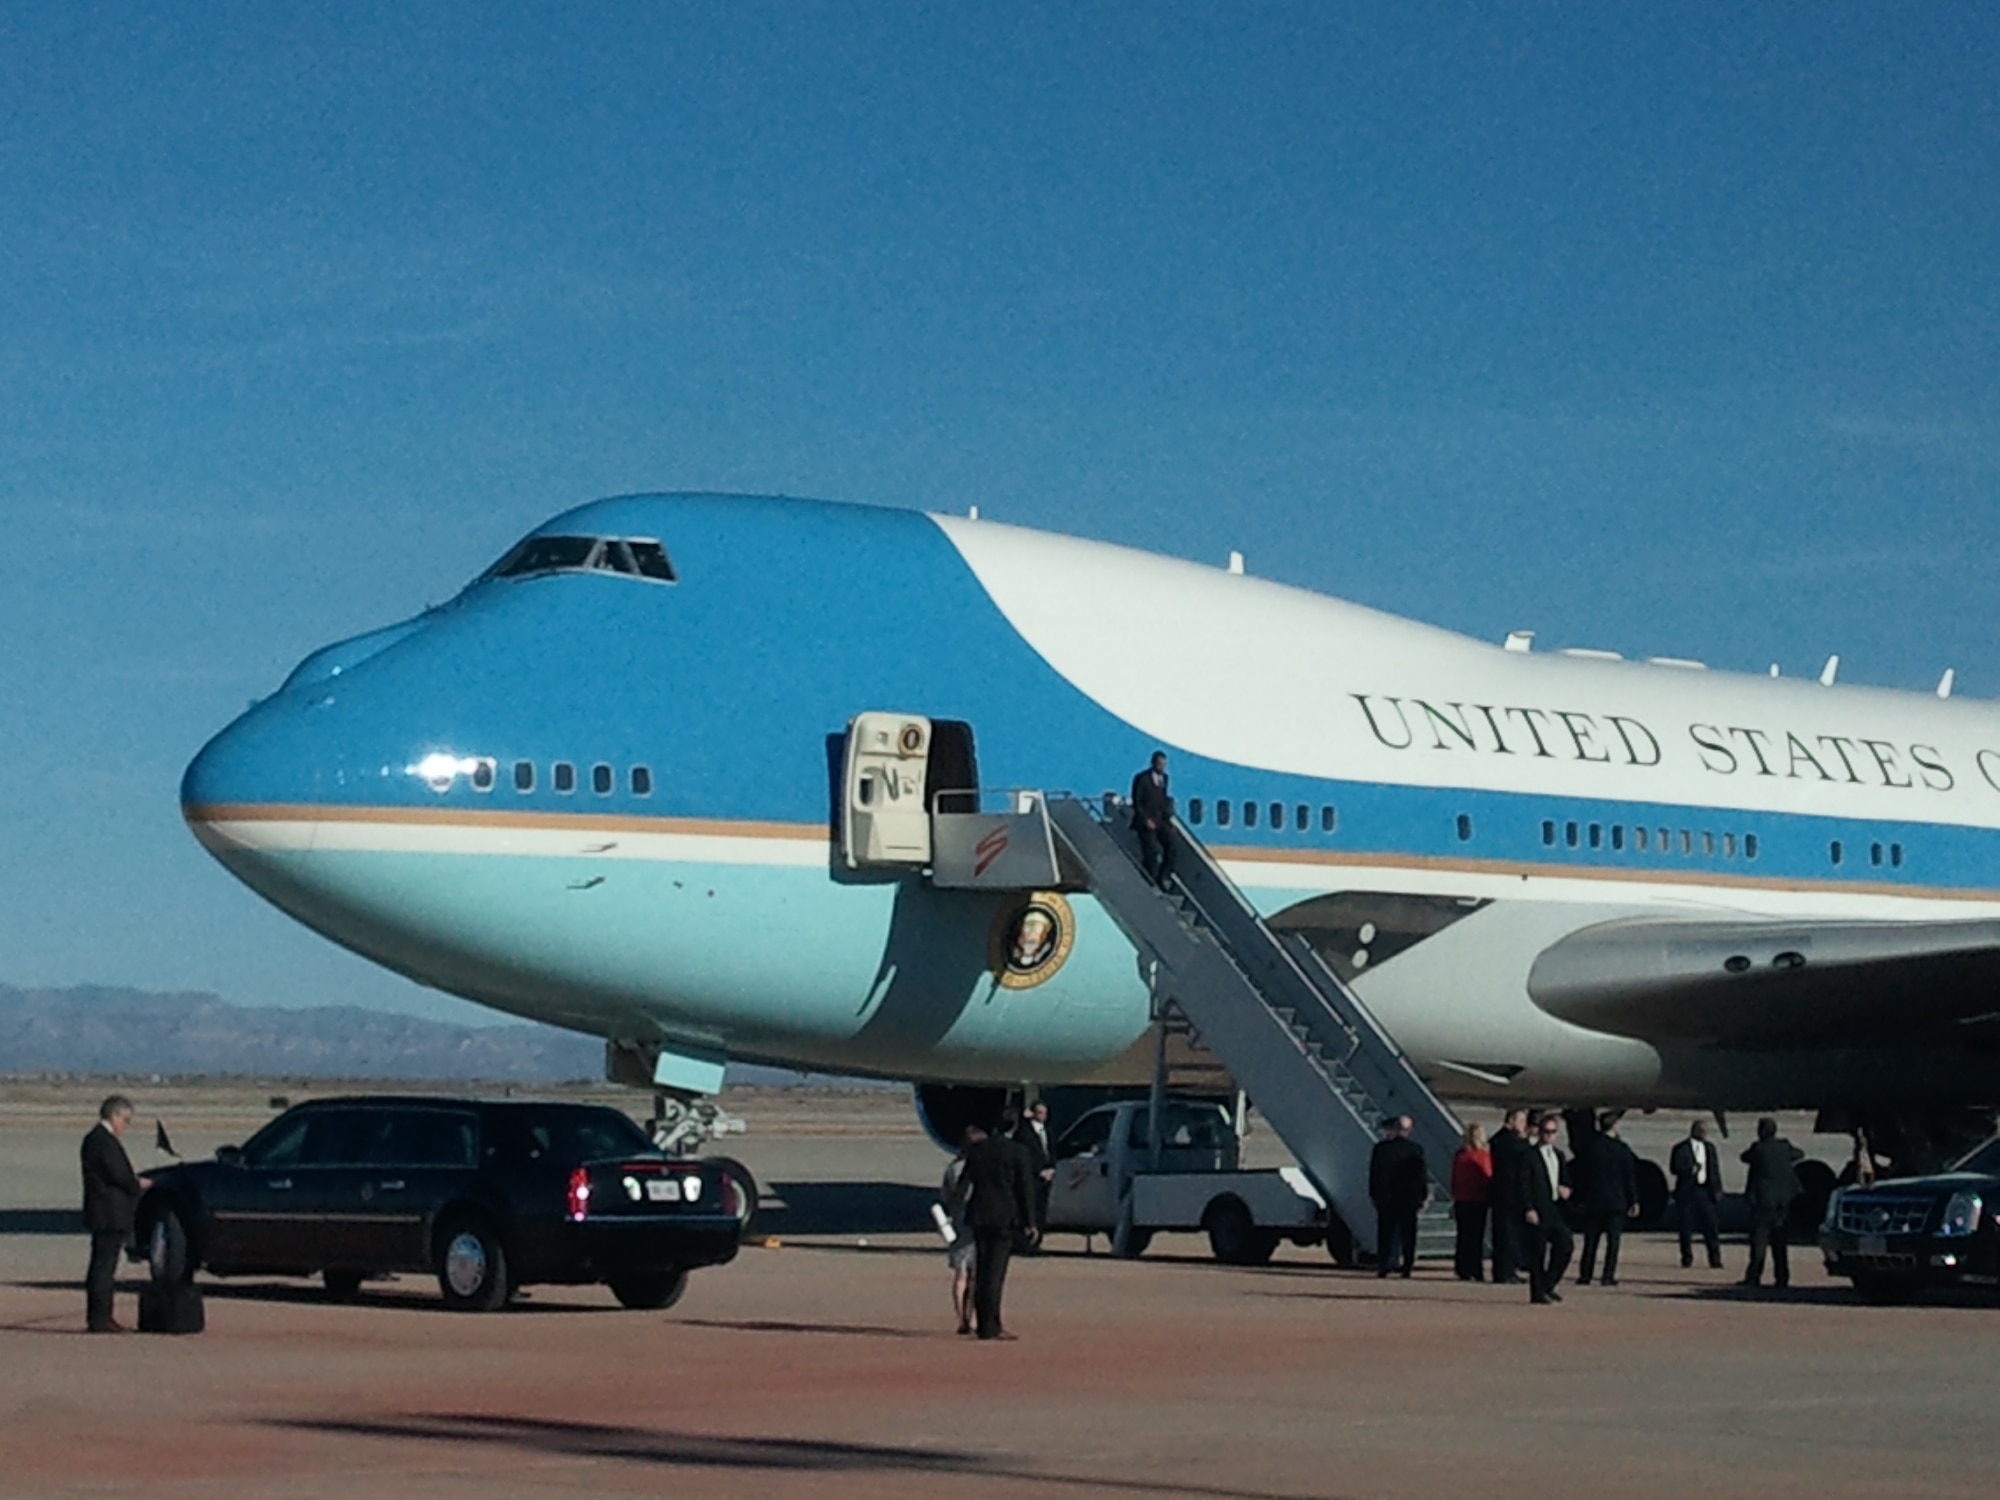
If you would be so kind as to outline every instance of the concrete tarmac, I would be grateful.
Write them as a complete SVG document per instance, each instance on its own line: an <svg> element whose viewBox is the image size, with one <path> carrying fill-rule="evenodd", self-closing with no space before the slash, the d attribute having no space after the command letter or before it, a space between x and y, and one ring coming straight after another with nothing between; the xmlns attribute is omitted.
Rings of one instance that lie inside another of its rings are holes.
<svg viewBox="0 0 2000 1500"><path fill-rule="evenodd" d="M312 1283L208 1281L208 1333L185 1338L83 1336L74 1152L101 1088L0 1086L0 1494L348 1497L578 1495L970 1497L1152 1495L1208 1500L1529 1492L1594 1496L1984 1496L2000 1478L1988 1404L2000 1373L2000 1301L1958 1296L1904 1308L1867 1308L1799 1246L1788 1296L1743 1292L1741 1244L1728 1244L1726 1272L1682 1271L1670 1235L1629 1235L1618 1288L1569 1288L1561 1306L1531 1308L1524 1289L1462 1284L1428 1264L1409 1282L1335 1270L1320 1250L1289 1247L1266 1269L1214 1266L1200 1238L1166 1235L1136 1264L1085 1254L1074 1238L1015 1265L1006 1308L1019 1342L985 1345L952 1333L943 1253L921 1224L942 1159L914 1129L903 1093L761 1094L736 1102L754 1132L726 1144L766 1182L778 1248L747 1248L734 1265L697 1273L680 1305L665 1313L626 1313L599 1289L538 1288L520 1309L487 1316L446 1314L426 1278L373 1285L357 1305L328 1305ZM201 1091L140 1088L135 1160L146 1170L156 1112L190 1155L242 1137L269 1116L269 1088Z"/></svg>

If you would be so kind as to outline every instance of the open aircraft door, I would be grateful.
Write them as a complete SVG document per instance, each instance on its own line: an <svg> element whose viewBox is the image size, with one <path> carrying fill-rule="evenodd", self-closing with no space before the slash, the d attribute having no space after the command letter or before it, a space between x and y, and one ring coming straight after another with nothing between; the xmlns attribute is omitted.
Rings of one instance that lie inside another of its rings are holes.
<svg viewBox="0 0 2000 1500"><path fill-rule="evenodd" d="M841 851L848 868L927 865L931 858L930 810L927 804L927 771L933 736L932 720L920 715L865 711L849 722L842 792Z"/></svg>

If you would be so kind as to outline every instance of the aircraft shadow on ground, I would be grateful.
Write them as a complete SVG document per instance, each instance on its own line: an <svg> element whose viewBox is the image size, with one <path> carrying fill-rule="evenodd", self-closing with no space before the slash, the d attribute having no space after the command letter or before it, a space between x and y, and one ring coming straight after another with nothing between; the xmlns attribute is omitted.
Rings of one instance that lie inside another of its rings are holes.
<svg viewBox="0 0 2000 1500"><path fill-rule="evenodd" d="M0 1210L0 1236L16 1235L27 1236L83 1236L86 1232L82 1213L77 1209L19 1208Z"/></svg>
<svg viewBox="0 0 2000 1500"><path fill-rule="evenodd" d="M1707 1302L1773 1303L1803 1306L1836 1308L1848 1312L1870 1306L1854 1288L1843 1282L1791 1286L1781 1289L1768 1284L1753 1288L1733 1279L1727 1285L1689 1286L1673 1294L1683 1298ZM1891 1304L1873 1310L1888 1316L1925 1308L1980 1309L2000 1312L2000 1299L1990 1289L1967 1287L1924 1288L1912 1304Z"/></svg>
<svg viewBox="0 0 2000 1500"><path fill-rule="evenodd" d="M936 1190L912 1184L856 1181L817 1181L767 1185L756 1218L756 1232L777 1235L851 1235L928 1233L934 1231L930 1207L939 1200Z"/></svg>
<svg viewBox="0 0 2000 1500"><path fill-rule="evenodd" d="M409 1413L372 1418L297 1418L268 1420L265 1425L318 1434L410 1440L672 1468L781 1471L836 1474L911 1473L1008 1481L1028 1486L1191 1497L1195 1500L1306 1500L1281 1492L1027 1469L1001 1456L954 1449L808 1439L659 1431L629 1426L504 1415L449 1413Z"/></svg>

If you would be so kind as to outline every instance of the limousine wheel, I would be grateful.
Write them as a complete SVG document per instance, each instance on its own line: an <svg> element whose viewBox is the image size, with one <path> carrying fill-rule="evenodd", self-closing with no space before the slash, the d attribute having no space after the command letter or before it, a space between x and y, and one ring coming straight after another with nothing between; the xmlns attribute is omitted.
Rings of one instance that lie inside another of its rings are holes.
<svg viewBox="0 0 2000 1500"><path fill-rule="evenodd" d="M688 1273L684 1268L668 1272L656 1273L640 1273L613 1278L607 1283L615 1298L625 1308L638 1310L657 1310L672 1307L681 1299L687 1285Z"/></svg>
<svg viewBox="0 0 2000 1500"><path fill-rule="evenodd" d="M438 1278L445 1306L456 1311L495 1311L507 1304L510 1288L504 1246L489 1224L480 1219L463 1218L447 1223L438 1238Z"/></svg>
<svg viewBox="0 0 2000 1500"><path fill-rule="evenodd" d="M153 1221L147 1239L149 1269L154 1283L165 1286L179 1286L191 1279L193 1269L185 1226L176 1208L163 1208Z"/></svg>

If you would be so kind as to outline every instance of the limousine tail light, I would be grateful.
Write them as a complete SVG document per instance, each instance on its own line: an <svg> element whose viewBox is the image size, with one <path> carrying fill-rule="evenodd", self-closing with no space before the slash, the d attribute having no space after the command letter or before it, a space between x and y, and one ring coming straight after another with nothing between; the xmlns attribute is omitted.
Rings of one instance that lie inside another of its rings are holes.
<svg viewBox="0 0 2000 1500"><path fill-rule="evenodd" d="M591 1194L588 1170L579 1166L573 1170L569 1177L567 1191L567 1203L568 1215L573 1221L580 1222L585 1218Z"/></svg>

